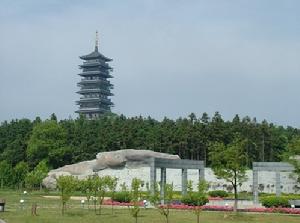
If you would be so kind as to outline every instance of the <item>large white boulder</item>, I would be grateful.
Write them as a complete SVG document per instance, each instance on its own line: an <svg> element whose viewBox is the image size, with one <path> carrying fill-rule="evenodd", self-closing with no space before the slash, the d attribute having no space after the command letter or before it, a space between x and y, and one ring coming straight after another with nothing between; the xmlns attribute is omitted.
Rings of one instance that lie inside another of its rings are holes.
<svg viewBox="0 0 300 223"><path fill-rule="evenodd" d="M134 167L134 168L146 166L148 165L149 158L156 157L154 158L175 159L180 159L179 155L173 155L151 151L152 150L137 150L129 149L127 150L120 150L108 152L101 152L96 155L96 159L88 161L85 161L70 165L67 165L50 171L47 176L43 181L43 185L47 188L52 189L56 188L56 180L59 176L64 175L72 175L78 177L79 179L83 179L94 174L98 174L103 170L108 168L111 169L121 169L130 167Z"/></svg>

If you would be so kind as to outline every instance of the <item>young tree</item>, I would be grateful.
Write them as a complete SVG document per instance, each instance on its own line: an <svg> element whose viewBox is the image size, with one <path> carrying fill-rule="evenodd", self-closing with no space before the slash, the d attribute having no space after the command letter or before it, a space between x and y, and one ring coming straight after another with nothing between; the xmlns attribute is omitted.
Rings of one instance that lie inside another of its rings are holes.
<svg viewBox="0 0 300 223"><path fill-rule="evenodd" d="M156 207L159 205L160 197L159 184L156 182L154 185L154 194L150 189L150 184L148 183L146 184L147 192L147 198L151 203L152 204Z"/></svg>
<svg viewBox="0 0 300 223"><path fill-rule="evenodd" d="M85 194L88 204L88 210L90 207L90 201L93 194L93 181L94 181L92 176L89 176L89 177L85 179L80 181L79 184L79 185L81 192Z"/></svg>
<svg viewBox="0 0 300 223"><path fill-rule="evenodd" d="M294 174L296 177L298 183L300 183L300 137L296 137L291 140L291 141L287 146L287 150L282 154L283 160L284 160L290 163L294 166Z"/></svg>
<svg viewBox="0 0 300 223"><path fill-rule="evenodd" d="M98 199L99 207L99 212L97 212L101 215L102 206L106 192L108 187L108 183L109 183L111 177L109 176L105 176L101 177L97 176L94 176L93 179L93 186L92 186L95 197L99 198ZM96 202L94 203L95 211L96 213Z"/></svg>
<svg viewBox="0 0 300 223"><path fill-rule="evenodd" d="M20 161L13 169L13 173L14 185L20 189L23 188L25 182L25 178L27 174L29 169L28 164L23 161Z"/></svg>
<svg viewBox="0 0 300 223"><path fill-rule="evenodd" d="M46 160L43 160L38 163L38 164L34 169L34 171L37 177L37 182L40 188L41 191L42 188L42 182L43 180L47 175L49 171L48 165Z"/></svg>
<svg viewBox="0 0 300 223"><path fill-rule="evenodd" d="M25 181L25 187L30 190L33 190L37 184L38 181L37 176L34 171L29 172L26 176Z"/></svg>
<svg viewBox="0 0 300 223"><path fill-rule="evenodd" d="M206 194L206 193L208 189L208 183L204 180L200 180L197 186L197 190L195 194L193 195L195 198L196 204L197 204L194 208L194 212L197 217L197 223L201 222L200 221L200 214L202 210L202 205L206 204L206 203L208 200Z"/></svg>
<svg viewBox="0 0 300 223"><path fill-rule="evenodd" d="M66 208L66 204L69 200L72 194L75 190L76 188L77 180L75 177L71 176L60 176L57 180L57 186L61 194L62 210L62 215L64 215Z"/></svg>
<svg viewBox="0 0 300 223"><path fill-rule="evenodd" d="M25 184L27 188L32 189L38 187L39 187L41 191L42 187L42 180L46 177L49 170L47 164L48 163L44 160L42 160L34 169L33 171L29 172L26 176L25 180Z"/></svg>
<svg viewBox="0 0 300 223"><path fill-rule="evenodd" d="M231 183L234 191L234 211L237 212L237 202L238 200L237 187L247 180L246 171L247 167L246 166L247 155L244 150L244 141L237 137L230 144L226 145L223 143L218 143L220 142L215 143L210 146L210 153L211 165L215 175L219 178L225 179L227 181Z"/></svg>
<svg viewBox="0 0 300 223"><path fill-rule="evenodd" d="M138 215L140 211L139 198L140 200L140 188L143 183L140 179L136 178L135 177L132 181L131 186L131 202L133 203L133 207L130 208L128 205L128 207L132 216L135 218L135 223L137 223L138 219Z"/></svg>
<svg viewBox="0 0 300 223"><path fill-rule="evenodd" d="M111 202L112 214L114 213L113 206L113 201L115 197L116 187L117 189L118 178L114 177L111 177L108 181L108 187L111 193Z"/></svg>
<svg viewBox="0 0 300 223"><path fill-rule="evenodd" d="M169 222L169 216L171 204L174 195L173 184L165 184L164 192L165 196L164 198L166 205L161 205L159 208L160 213L165 217L167 223Z"/></svg>

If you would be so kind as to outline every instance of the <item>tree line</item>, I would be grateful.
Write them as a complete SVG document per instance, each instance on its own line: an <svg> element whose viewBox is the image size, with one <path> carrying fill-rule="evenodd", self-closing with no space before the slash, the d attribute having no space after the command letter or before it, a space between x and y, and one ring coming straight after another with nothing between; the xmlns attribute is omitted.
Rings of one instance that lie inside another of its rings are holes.
<svg viewBox="0 0 300 223"><path fill-rule="evenodd" d="M224 120L218 111L211 117L205 112L199 118L193 113L184 118L173 119L165 118L161 121L148 117L127 117L123 115L112 115L104 116L96 120L88 120L83 117L75 119L67 119L58 121L54 113L48 120L42 120L38 117L34 120L25 119L5 121L0 124L0 165L9 166L16 176L13 183L13 177L7 177L11 185L24 185L27 173L17 173L23 171L32 172L41 162L45 162L50 169L86 160L94 159L96 154L100 152L124 149L143 149L172 154L177 154L183 159L205 160L207 166L211 166L210 148L213 143L221 143L225 145L232 143L237 136L243 140L246 153L246 165L250 168L253 161L281 161L288 144L300 135L299 128L277 126L264 120L260 122L247 116L242 118L237 115L231 120ZM4 176L0 176L3 184L9 184L4 182Z"/></svg>

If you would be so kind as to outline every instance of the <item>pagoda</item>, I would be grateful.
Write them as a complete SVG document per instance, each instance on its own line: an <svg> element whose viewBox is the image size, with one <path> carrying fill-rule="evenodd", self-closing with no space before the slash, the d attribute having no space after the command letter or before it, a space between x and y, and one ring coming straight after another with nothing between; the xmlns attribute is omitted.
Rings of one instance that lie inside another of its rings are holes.
<svg viewBox="0 0 300 223"><path fill-rule="evenodd" d="M113 69L107 63L113 60L102 55L98 50L99 44L98 36L98 32L96 32L96 39L95 48L93 52L87 55L81 56L79 58L83 60L83 64L78 66L83 70L79 74L81 77L81 81L77 84L80 89L77 93L81 95L80 100L75 102L79 105L79 109L75 112L85 116L89 119L95 119L106 113L110 112L113 104L109 98L109 96L112 96L111 90L113 86L108 79L112 78L111 73Z"/></svg>

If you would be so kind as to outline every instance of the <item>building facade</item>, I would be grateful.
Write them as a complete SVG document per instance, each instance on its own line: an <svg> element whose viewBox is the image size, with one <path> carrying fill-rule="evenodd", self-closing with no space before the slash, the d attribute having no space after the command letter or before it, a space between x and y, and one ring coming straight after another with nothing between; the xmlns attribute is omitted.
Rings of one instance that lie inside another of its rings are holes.
<svg viewBox="0 0 300 223"><path fill-rule="evenodd" d="M81 56L79 58L83 60L83 64L79 65L79 66L82 71L79 75L81 78L80 82L77 84L80 89L77 93L80 95L80 100L75 102L79 105L79 109L75 112L85 116L87 119L95 119L106 113L110 112L113 105L112 100L108 97L112 96L111 90L113 86L108 79L112 78L111 72L114 70L109 66L108 62L112 61L112 59L106 57L99 52L98 39L98 34L96 31L96 40L95 47L94 51L87 55Z"/></svg>

